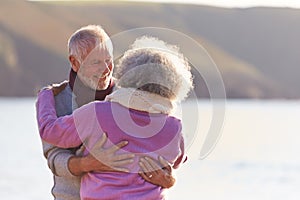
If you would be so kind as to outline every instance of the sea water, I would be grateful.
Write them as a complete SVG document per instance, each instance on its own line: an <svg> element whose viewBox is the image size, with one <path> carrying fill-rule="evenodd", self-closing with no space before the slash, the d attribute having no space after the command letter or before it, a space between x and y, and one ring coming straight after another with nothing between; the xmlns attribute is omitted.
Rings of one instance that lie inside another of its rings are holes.
<svg viewBox="0 0 300 200"><path fill-rule="evenodd" d="M212 122L212 106L209 101L187 101L180 106L184 128L188 144L187 152L189 159L175 172L177 180L176 185L167 192L170 200L180 200L184 199L195 200L201 199L210 200L234 199L265 200L296 200L300 199L300 114L300 101L261 101L239 100L232 101L228 100L225 104L225 114L219 139L215 146L208 156L200 159L200 152L203 146L203 142ZM52 177L42 153L42 149L35 118L34 98L0 98L0 150L1 154L0 163L0 198L7 200L48 200L53 199L50 192L53 182Z"/></svg>

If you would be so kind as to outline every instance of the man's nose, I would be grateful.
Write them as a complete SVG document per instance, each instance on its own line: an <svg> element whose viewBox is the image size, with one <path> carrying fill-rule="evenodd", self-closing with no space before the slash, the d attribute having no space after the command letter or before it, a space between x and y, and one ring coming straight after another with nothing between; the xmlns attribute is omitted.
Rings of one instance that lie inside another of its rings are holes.
<svg viewBox="0 0 300 200"><path fill-rule="evenodd" d="M104 61L101 65L101 68L100 66L99 71L103 74L107 74L111 71L110 64L108 64L105 62Z"/></svg>

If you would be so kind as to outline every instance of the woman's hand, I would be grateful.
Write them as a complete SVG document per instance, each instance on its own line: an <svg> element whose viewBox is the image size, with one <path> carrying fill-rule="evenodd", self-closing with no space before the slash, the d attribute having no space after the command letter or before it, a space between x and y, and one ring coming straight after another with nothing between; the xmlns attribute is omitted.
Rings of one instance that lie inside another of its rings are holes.
<svg viewBox="0 0 300 200"><path fill-rule="evenodd" d="M141 158L139 163L141 170L138 174L147 181L155 185L156 185L160 186L164 188L168 188L172 187L175 183L175 179L172 174L172 168L168 162L160 156L159 155L158 161L154 160L153 159L149 157L145 157Z"/></svg>
<svg viewBox="0 0 300 200"><path fill-rule="evenodd" d="M64 90L68 83L68 81L64 81L64 82L57 84L51 84L53 85L49 86L49 89L51 89L53 93L54 96L57 96L60 92Z"/></svg>

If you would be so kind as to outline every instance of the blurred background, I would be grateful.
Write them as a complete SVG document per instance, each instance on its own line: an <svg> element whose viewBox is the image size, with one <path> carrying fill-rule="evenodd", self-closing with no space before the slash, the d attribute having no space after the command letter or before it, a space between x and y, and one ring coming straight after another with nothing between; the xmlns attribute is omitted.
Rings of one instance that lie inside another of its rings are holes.
<svg viewBox="0 0 300 200"><path fill-rule="evenodd" d="M40 88L50 83L59 82L68 78L69 69L67 49L67 40L76 29L89 24L100 24L111 35L136 28L145 27L155 27L171 29L187 35L205 48L219 69L223 80L226 92L226 116L223 121L221 137L213 151L203 160L198 159L205 133L211 128L212 110L210 96L200 73L194 73L195 92L197 99L190 99L182 104L182 110L190 116L183 120L185 133L194 132L200 133L189 140L193 143L188 150L189 160L177 173L178 182L169 192L170 199L246 199L253 200L280 199L295 200L300 198L300 161L299 157L300 149L300 101L300 2L293 0L254 1L188 0L183 3L178 1L46 1L0 0L0 150L3 154L0 163L0 199L14 200L25 199L31 200L52 199L50 191L53 184L51 174L43 157L35 117L35 95ZM196 54L187 50L184 54Z"/></svg>
<svg viewBox="0 0 300 200"><path fill-rule="evenodd" d="M207 6L194 4L106 1L46 1L2 0L0 10L0 96L33 96L40 87L53 82L57 82L67 78L69 69L67 57L67 40L72 33L80 27L89 24L101 24L110 35L116 34L130 29L142 27L158 27L172 29L185 34L194 39L206 49L216 63L222 75L225 85L227 98L274 98L287 99L300 97L299 78L300 50L299 46L300 42L300 10L293 8L257 7L245 8L228 8ZM207 92L197 88L196 92L198 97L209 97ZM202 83L194 81L197 86Z"/></svg>

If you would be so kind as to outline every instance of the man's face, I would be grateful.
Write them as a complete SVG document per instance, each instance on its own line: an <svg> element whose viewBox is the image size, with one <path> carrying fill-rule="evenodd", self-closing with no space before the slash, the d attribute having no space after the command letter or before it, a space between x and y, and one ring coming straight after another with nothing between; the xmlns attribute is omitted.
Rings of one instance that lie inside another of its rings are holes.
<svg viewBox="0 0 300 200"><path fill-rule="evenodd" d="M92 50L90 52L86 57L81 64L77 74L82 82L87 86L94 90L102 90L107 89L110 83L111 77L112 79L113 63L112 52L104 46L100 45Z"/></svg>

